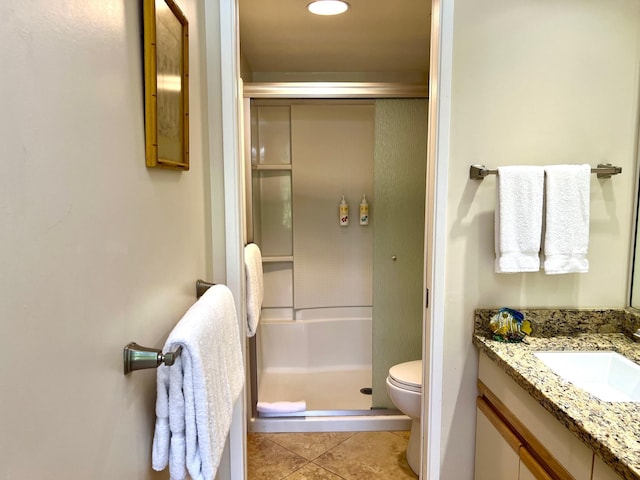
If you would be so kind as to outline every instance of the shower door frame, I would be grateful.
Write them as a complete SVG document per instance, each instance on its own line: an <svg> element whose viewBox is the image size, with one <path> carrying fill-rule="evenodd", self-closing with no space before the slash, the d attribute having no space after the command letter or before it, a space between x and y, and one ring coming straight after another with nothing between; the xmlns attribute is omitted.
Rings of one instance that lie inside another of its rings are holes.
<svg viewBox="0 0 640 480"><path fill-rule="evenodd" d="M245 172L251 172L251 130L250 105L251 99L342 99L346 100L396 98L428 98L428 85L418 84L374 82L270 82L266 83L243 83L244 164ZM257 349L256 334L248 341L250 399L250 418L255 419L270 419L281 418L292 419L310 417L331 417L352 416L365 417L398 415L400 411L387 409L351 410L323 410L277 415L260 414L257 410L258 395L257 374ZM246 222L247 243L254 241L252 201L247 201L245 206L247 211ZM245 192L251 192L251 175L245 175Z"/></svg>

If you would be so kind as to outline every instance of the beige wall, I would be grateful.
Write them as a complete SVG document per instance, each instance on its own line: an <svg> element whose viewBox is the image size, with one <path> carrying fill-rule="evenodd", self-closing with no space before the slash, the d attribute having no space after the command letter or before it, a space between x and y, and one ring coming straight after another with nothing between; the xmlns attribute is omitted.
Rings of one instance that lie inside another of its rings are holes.
<svg viewBox="0 0 640 480"><path fill-rule="evenodd" d="M240 75L244 82L245 83L249 83L253 81L253 73L250 64L241 49L240 54Z"/></svg>
<svg viewBox="0 0 640 480"><path fill-rule="evenodd" d="M140 3L128 0L4 2L0 4L3 34L0 50L2 69L0 136L3 169L0 178L0 309L3 360L0 366L1 407L0 479L136 479L169 478L166 473L153 475L149 468L154 416L155 370L135 372L126 377L122 373L122 347L131 340L152 347L161 347L170 329L194 300L194 282L206 272L205 194L206 128L203 52L203 1L183 0L179 2L190 22L191 148L191 171L182 173L147 169L144 165L144 133Z"/></svg>
<svg viewBox="0 0 640 480"><path fill-rule="evenodd" d="M637 0L589 1L565 0L553 2L492 0L483 2L460 0L455 2L450 164L448 172L444 382L443 391L443 479L472 479L473 465L477 353L471 342L474 307L624 307L626 298L636 162L635 155L637 123L640 4ZM594 165L602 161L622 166L624 174L607 180L591 179L590 273L548 276L544 272L506 275L494 273L494 238L495 176L479 182L468 179L469 165L480 163L492 168L503 165L528 164L588 163Z"/></svg>
<svg viewBox="0 0 640 480"><path fill-rule="evenodd" d="M389 82L426 84L427 80L424 73L404 72L253 72L251 81L258 83L263 82L267 83L272 82Z"/></svg>

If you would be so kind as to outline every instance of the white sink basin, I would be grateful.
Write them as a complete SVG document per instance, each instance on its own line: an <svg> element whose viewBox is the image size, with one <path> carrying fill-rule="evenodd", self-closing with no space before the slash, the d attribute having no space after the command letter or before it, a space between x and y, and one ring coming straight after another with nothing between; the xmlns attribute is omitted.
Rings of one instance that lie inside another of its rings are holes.
<svg viewBox="0 0 640 480"><path fill-rule="evenodd" d="M534 352L534 354L556 374L603 401L612 402L640 402L640 365L613 351L555 351L553 352Z"/></svg>

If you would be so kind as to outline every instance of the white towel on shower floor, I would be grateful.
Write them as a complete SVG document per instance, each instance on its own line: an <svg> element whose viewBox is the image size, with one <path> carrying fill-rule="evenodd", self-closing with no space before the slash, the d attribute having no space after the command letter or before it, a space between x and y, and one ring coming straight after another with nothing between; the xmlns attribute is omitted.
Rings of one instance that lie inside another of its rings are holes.
<svg viewBox="0 0 640 480"><path fill-rule="evenodd" d="M278 414L303 412L306 411L306 401L280 401L278 402L257 402L257 408L258 412L262 413L271 414Z"/></svg>
<svg viewBox="0 0 640 480"><path fill-rule="evenodd" d="M164 346L163 352L174 351L182 345L182 352L172 366L159 365L157 372L156 424L152 452L152 467L159 471L169 466L171 480L181 480L187 478L187 471L192 480L213 480L218 468L231 422L233 406L242 390L245 376L234 300L230 290L225 285L214 285L185 313L170 334Z"/></svg>

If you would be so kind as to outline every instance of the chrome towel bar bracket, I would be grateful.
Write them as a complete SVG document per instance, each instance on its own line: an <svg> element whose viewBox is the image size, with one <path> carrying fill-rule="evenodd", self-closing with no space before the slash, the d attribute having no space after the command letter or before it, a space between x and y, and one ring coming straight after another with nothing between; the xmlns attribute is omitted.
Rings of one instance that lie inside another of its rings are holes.
<svg viewBox="0 0 640 480"><path fill-rule="evenodd" d="M210 283L200 279L196 281L196 297L199 298L207 291L210 287L215 285L214 283Z"/></svg>
<svg viewBox="0 0 640 480"><path fill-rule="evenodd" d="M609 178L613 175L621 174L623 168L609 164L598 164L596 168L591 168L591 173L596 173L598 178ZM488 175L494 175L498 173L497 169L489 169L482 165L471 165L470 168L469 178L475 180L482 180Z"/></svg>
<svg viewBox="0 0 640 480"><path fill-rule="evenodd" d="M176 358L180 356L182 349L180 345L176 351L164 353L160 350L141 346L133 341L124 347L123 358L124 356L124 374L126 375L132 371L151 368L156 368L163 363L168 366L173 365Z"/></svg>
<svg viewBox="0 0 640 480"><path fill-rule="evenodd" d="M152 368L156 368L163 363L168 366L173 365L177 357L181 354L182 349L181 345L176 351L164 353L160 350L141 346L134 342L131 342L124 347L123 355L124 367L124 374L126 375L132 371ZM210 283L199 279L196 282L196 295L199 299L214 283Z"/></svg>

